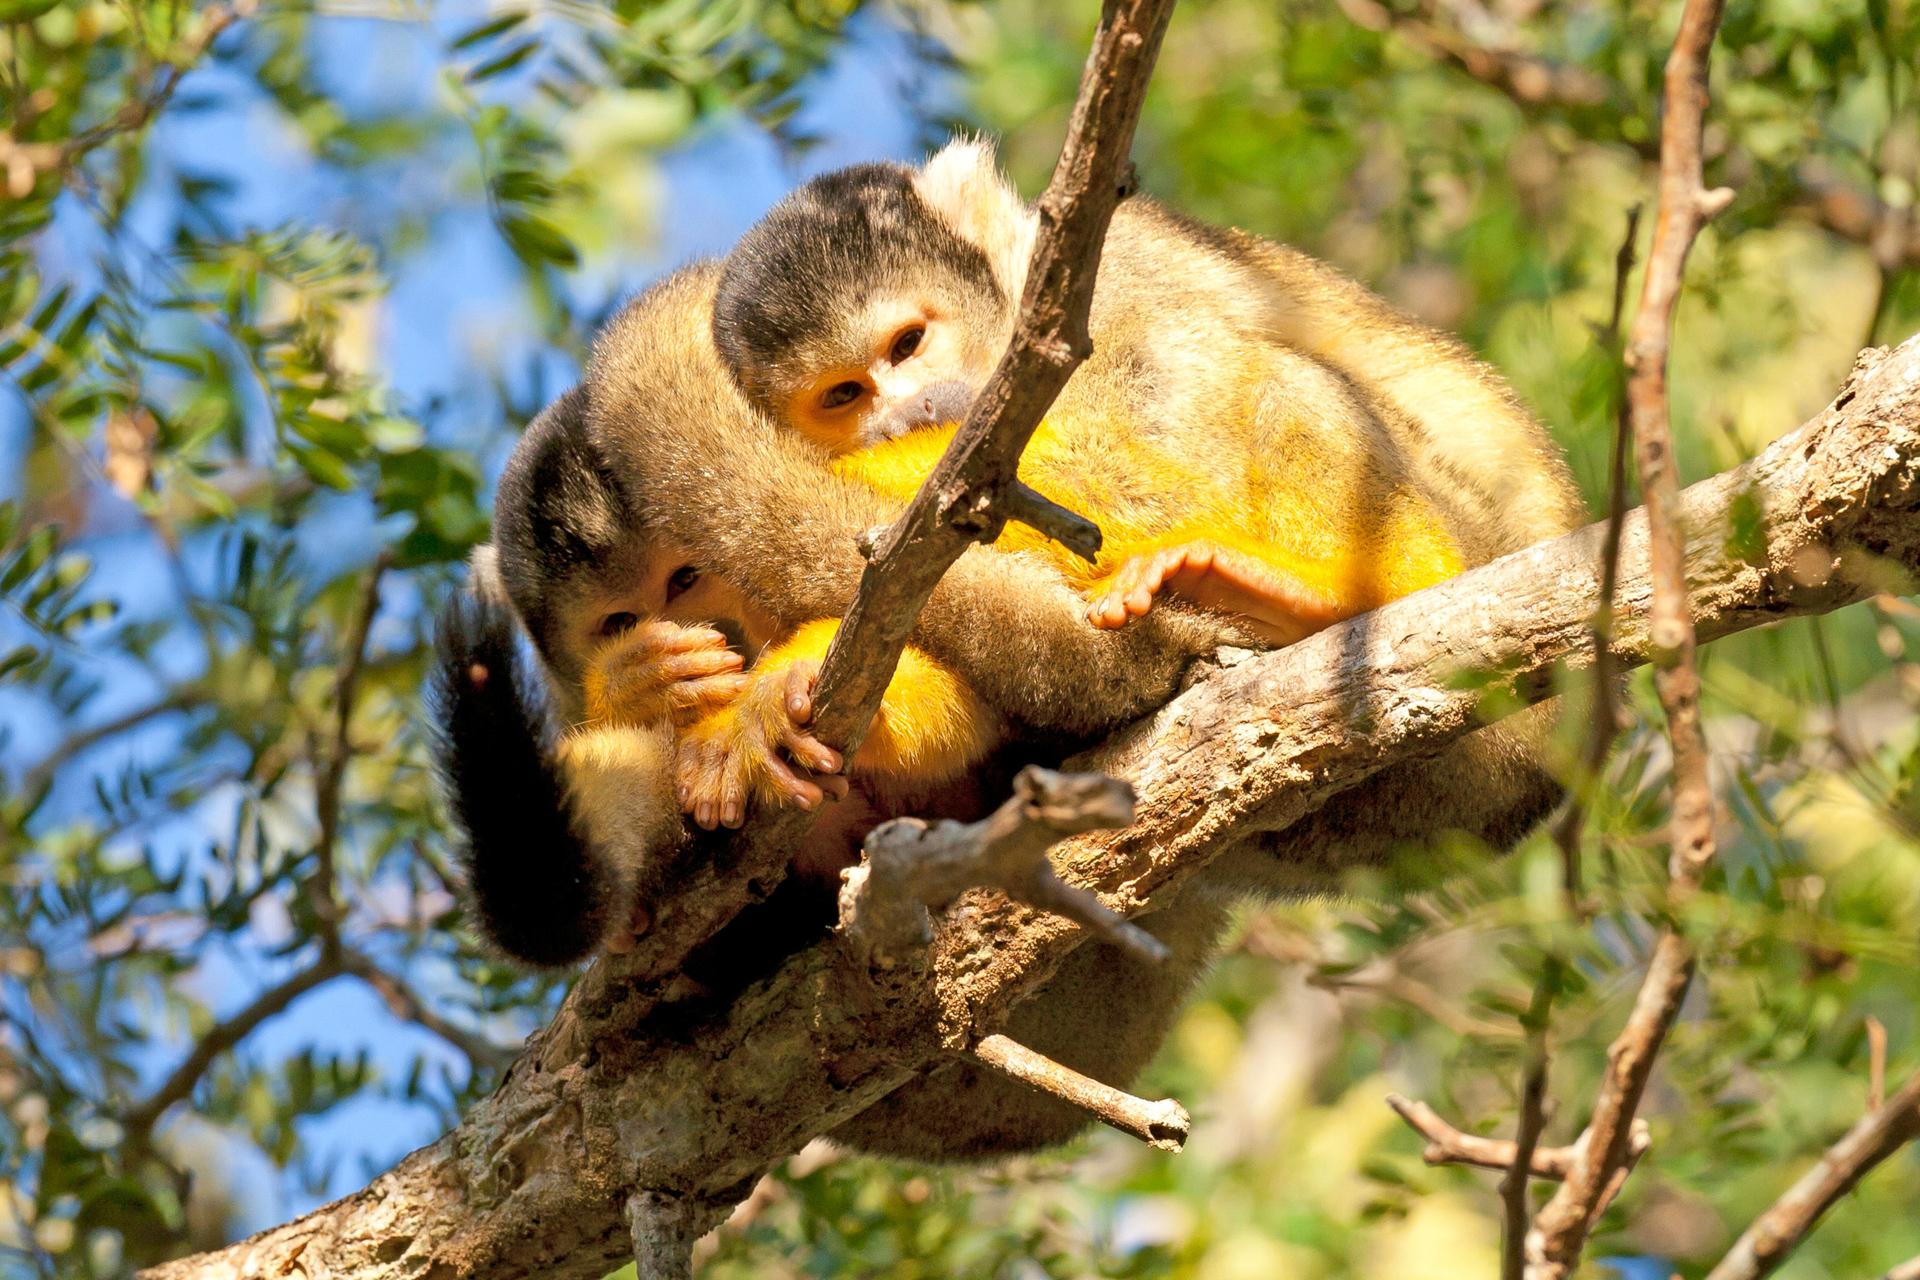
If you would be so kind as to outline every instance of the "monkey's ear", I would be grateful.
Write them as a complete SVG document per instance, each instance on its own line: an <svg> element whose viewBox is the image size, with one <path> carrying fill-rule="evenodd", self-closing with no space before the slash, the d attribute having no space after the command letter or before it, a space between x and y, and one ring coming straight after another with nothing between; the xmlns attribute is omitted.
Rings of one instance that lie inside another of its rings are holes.
<svg viewBox="0 0 1920 1280"><path fill-rule="evenodd" d="M958 136L922 165L914 180L915 190L928 207L959 235L987 255L996 283L1010 301L1020 297L1037 227L1037 217L998 169L994 145L984 138Z"/></svg>
<svg viewBox="0 0 1920 1280"><path fill-rule="evenodd" d="M498 552L492 544L482 544L475 547L469 557L468 591L477 599L486 604L511 609L511 604L500 568Z"/></svg>

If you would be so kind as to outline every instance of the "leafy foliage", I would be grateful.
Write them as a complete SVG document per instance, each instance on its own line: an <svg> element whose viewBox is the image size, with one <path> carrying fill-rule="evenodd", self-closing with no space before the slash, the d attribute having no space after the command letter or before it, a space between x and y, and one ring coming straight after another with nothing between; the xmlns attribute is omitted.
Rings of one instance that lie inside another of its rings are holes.
<svg viewBox="0 0 1920 1280"><path fill-rule="evenodd" d="M464 423L396 394L369 344L389 278L435 215L256 225L236 216L229 187L166 149L165 128L223 102L254 102L325 171L347 184L425 161L465 168L556 352L579 352L589 335L565 285L582 233L627 234L650 213L636 206L608 219L601 190L642 181L652 157L703 120L731 112L780 128L853 6L768 0L718 6L567 3L515 9L458 29L400 5L374 16L421 24L441 63L441 99L370 112L342 99L315 60L329 19L304 3L21 0L0 10L0 366L24 458L15 499L0 503L0 689L23 732L0 823L0 1274L107 1276L228 1237L242 1188L234 1154L249 1151L317 1194L331 1179L304 1139L311 1121L378 1098L426 1107L441 1125L492 1086L515 1041L552 1007L561 980L517 973L484 954L462 927L417 716L426 622L455 565L487 534L482 448L525 419L504 393ZM441 1040L396 1078L361 1054L310 1043L280 1052L252 1033L313 990L353 982Z"/></svg>

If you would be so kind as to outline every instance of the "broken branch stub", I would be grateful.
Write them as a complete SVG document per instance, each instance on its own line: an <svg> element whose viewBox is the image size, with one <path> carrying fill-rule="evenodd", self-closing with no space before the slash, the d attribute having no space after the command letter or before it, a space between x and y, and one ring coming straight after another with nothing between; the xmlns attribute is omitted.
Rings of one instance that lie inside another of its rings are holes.
<svg viewBox="0 0 1920 1280"><path fill-rule="evenodd" d="M1061 840L1087 831L1125 828L1133 819L1134 793L1130 784L1098 774L1065 774L1031 765L1015 777L1014 795L990 816L972 824L904 818L885 823L867 836L864 865L843 873L841 927L859 957L883 969L895 966L909 949L923 947L932 939L928 910L943 908L970 888L998 888L1016 901L1078 921L1098 936L1156 963L1167 955L1163 944L1106 907L1094 893L1063 883L1054 872L1046 851Z"/></svg>

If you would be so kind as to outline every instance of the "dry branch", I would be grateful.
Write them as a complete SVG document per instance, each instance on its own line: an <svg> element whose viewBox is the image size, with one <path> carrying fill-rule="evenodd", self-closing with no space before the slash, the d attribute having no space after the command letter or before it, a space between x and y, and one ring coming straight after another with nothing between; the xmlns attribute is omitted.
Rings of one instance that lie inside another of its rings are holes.
<svg viewBox="0 0 1920 1280"><path fill-rule="evenodd" d="M1192 1127L1188 1112L1176 1100L1147 1101L1095 1081L1031 1050L1002 1034L984 1036L969 1054L972 1058L1036 1089L1068 1101L1096 1119L1163 1151L1181 1151Z"/></svg>
<svg viewBox="0 0 1920 1280"><path fill-rule="evenodd" d="M1714 801L1700 716L1695 624L1689 601L1686 529L1668 411L1667 370L1672 324L1690 248L1703 224L1732 200L1731 190L1708 191L1703 184L1702 145L1710 50L1720 22L1723 0L1687 0L1665 70L1659 201L1646 273L1626 352L1628 406L1638 458L1653 587L1649 626L1655 677L1672 753L1669 819L1671 897L1682 900L1696 889L1714 855ZM1696 959L1691 943L1670 923L1655 943L1641 988L1624 1030L1609 1048L1608 1063L1575 1167L1537 1217L1526 1241L1526 1280L1561 1280L1577 1268L1589 1232L1625 1170L1631 1124L1661 1048L1690 985Z"/></svg>
<svg viewBox="0 0 1920 1280"><path fill-rule="evenodd" d="M1509 1171L1517 1158L1517 1143L1512 1140L1494 1139L1462 1132L1441 1118L1427 1103L1395 1094L1387 1096L1387 1104L1429 1142L1421 1156L1428 1165L1460 1164L1501 1172ZM1536 1147L1529 1163L1530 1176L1544 1180L1563 1181L1576 1158L1579 1146L1579 1142L1563 1147ZM1651 1147L1650 1129L1644 1120L1636 1120L1632 1127L1629 1148L1629 1168Z"/></svg>
<svg viewBox="0 0 1920 1280"><path fill-rule="evenodd" d="M1133 819L1134 798L1131 786L1097 774L1069 775L1029 765L1014 780L1014 795L989 817L973 824L900 818L875 829L864 842L864 865L848 870L841 894L841 926L856 955L891 969L908 949L924 947L932 938L927 908L943 908L966 890L979 887L998 888L1013 900L1078 921L1100 936L1151 962L1166 958L1165 945L1105 907L1095 895L1061 882L1047 860L1047 850L1072 834L1123 827Z"/></svg>
<svg viewBox="0 0 1920 1280"><path fill-rule="evenodd" d="M354 1280L408 1280L426 1273L595 1280L629 1258L627 1201L636 1189L666 1189L723 1204L745 1196L759 1176L944 1053L969 1049L1082 938L1065 920L969 899L935 939L933 971L876 984L832 945L801 954L726 1010L682 1009L669 1034L643 1018L653 1004L597 963L492 1094L452 1132L349 1197L230 1248L151 1269L152 1280L326 1275ZM1455 679L1461 670L1497 670L1522 702L1549 696L1558 664L1589 665L1604 529L1597 526L1506 558L1280 650L1214 672L1164 709L1071 765L1127 778L1139 794L1136 822L1124 832L1077 836L1054 859L1064 877L1130 913L1250 833L1283 828L1380 769L1433 753L1475 725L1480 696ZM1920 563L1920 341L1864 355L1835 404L1747 465L1690 488L1684 506L1693 614L1703 642L1785 617L1823 613L1903 584ZM1615 650L1626 666L1648 657L1645 520L1637 511L1625 524ZM1736 501L1760 511L1763 552L1730 548L1726 533Z"/></svg>
<svg viewBox="0 0 1920 1280"><path fill-rule="evenodd" d="M1706 1280L1759 1280L1779 1267L1829 1207L1847 1193L1873 1168L1920 1134L1920 1073L1916 1073L1885 1105L1868 1113L1772 1206L1754 1221L1709 1275Z"/></svg>

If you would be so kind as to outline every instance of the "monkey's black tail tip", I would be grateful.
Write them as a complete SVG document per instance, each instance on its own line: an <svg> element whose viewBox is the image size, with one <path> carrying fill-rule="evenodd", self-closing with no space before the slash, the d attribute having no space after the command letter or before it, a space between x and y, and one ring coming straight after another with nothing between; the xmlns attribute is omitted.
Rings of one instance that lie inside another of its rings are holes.
<svg viewBox="0 0 1920 1280"><path fill-rule="evenodd" d="M552 967L570 964L592 953L605 935L613 906L613 877L573 815L552 742L544 700L521 639L518 621L508 607L458 593L439 615L432 692L437 734L436 763L455 825L473 907L482 931L500 951L531 966Z"/></svg>

